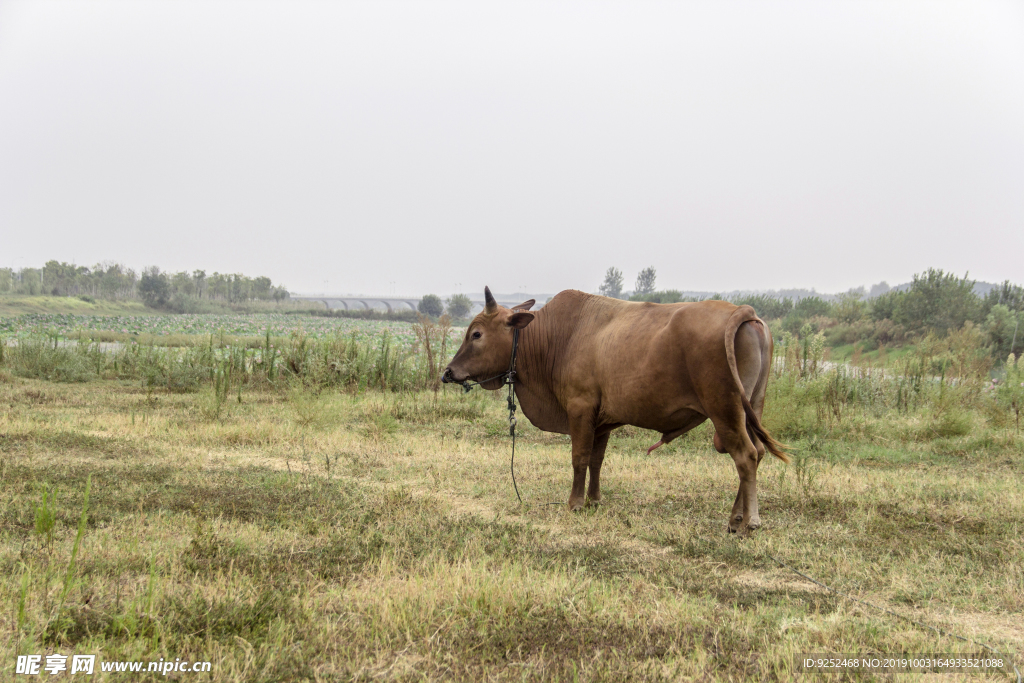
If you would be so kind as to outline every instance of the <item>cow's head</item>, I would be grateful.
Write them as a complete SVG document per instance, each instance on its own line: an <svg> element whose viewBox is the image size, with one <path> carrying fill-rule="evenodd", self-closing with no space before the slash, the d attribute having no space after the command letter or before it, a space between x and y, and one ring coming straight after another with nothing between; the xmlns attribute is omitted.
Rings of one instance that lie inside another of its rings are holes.
<svg viewBox="0 0 1024 683"><path fill-rule="evenodd" d="M463 343L442 376L442 382L462 383L468 380L473 381L489 380L479 385L486 389L499 389L504 380L503 374L509 369L512 351L514 330L525 328L536 316L527 310L536 302L531 299L510 309L498 305L489 289L485 287L485 308L468 326Z"/></svg>

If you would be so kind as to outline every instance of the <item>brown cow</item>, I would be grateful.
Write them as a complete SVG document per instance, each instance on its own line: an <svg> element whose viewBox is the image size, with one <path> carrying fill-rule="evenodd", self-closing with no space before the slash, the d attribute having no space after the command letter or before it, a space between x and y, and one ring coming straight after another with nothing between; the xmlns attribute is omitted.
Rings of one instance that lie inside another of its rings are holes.
<svg viewBox="0 0 1024 683"><path fill-rule="evenodd" d="M586 497L600 501L600 471L611 431L626 424L662 432L662 438L649 451L680 436L710 418L715 426L715 449L732 456L741 482L728 524L729 532L747 532L760 526L756 486L757 467L766 449L788 463L784 447L769 435L760 422L774 344L769 331L752 308L719 301L667 304L628 302L570 290L561 292L538 312L529 312L533 299L511 309L498 306L489 290L485 288L486 307L469 325L463 343L441 378L446 382L481 381L484 389L500 389L511 361L514 328L520 330L516 364L515 391L525 415L541 430L571 435L574 477L568 505L574 511L585 505L584 488L588 467L591 475Z"/></svg>

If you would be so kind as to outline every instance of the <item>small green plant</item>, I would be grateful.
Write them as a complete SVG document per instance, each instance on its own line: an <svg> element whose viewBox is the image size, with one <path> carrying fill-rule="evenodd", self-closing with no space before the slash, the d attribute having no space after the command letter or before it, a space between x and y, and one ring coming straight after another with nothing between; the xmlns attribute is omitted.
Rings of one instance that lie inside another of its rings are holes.
<svg viewBox="0 0 1024 683"><path fill-rule="evenodd" d="M35 516L35 531L37 535L44 539L47 546L52 546L54 531L56 523L55 498L57 489L53 488L49 493L44 489L40 505L34 507Z"/></svg>
<svg viewBox="0 0 1024 683"><path fill-rule="evenodd" d="M1024 359L1024 354L1018 359L1012 353L1007 357L1006 368L1006 377L996 391L997 400L1001 406L1011 411L1015 419L1016 432L1020 433L1020 417L1021 411L1024 406Z"/></svg>
<svg viewBox="0 0 1024 683"><path fill-rule="evenodd" d="M72 586L72 581L78 554L87 523L88 517L88 509L91 486L91 474L87 477L83 500L83 504L75 539L68 566L65 574L60 603L62 607Z"/></svg>
<svg viewBox="0 0 1024 683"><path fill-rule="evenodd" d="M296 423L303 427L318 427L326 422L328 415L328 407L319 392L306 387L300 381L292 381L288 390L288 400L294 411L294 416Z"/></svg>
<svg viewBox="0 0 1024 683"><path fill-rule="evenodd" d="M228 401L228 395L230 387L230 371L223 363L213 368L211 386L200 393L199 406L201 412L205 418L212 421L221 419L225 405Z"/></svg>
<svg viewBox="0 0 1024 683"><path fill-rule="evenodd" d="M75 584L74 580L78 556L88 520L88 510L91 487L91 475L88 475L86 482L81 513L71 554L65 571L58 604L51 617L44 631L49 632L53 626L59 628L67 598Z"/></svg>
<svg viewBox="0 0 1024 683"><path fill-rule="evenodd" d="M797 455L793 460L793 465L791 469L797 485L802 494L801 499L802 504L808 498L818 493L820 487L819 476L821 469L819 464L813 460L810 454L805 452ZM819 444L818 440L812 436L809 445L809 450L816 450Z"/></svg>
<svg viewBox="0 0 1024 683"><path fill-rule="evenodd" d="M22 574L21 578L18 605L17 623L19 628L23 628L27 620L27 609L29 588L31 584L31 566L22 563Z"/></svg>

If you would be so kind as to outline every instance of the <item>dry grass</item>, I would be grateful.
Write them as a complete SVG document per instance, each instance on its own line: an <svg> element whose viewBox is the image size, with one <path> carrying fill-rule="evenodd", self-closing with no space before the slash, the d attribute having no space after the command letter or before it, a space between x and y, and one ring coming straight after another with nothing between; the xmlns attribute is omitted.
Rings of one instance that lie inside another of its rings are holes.
<svg viewBox="0 0 1024 683"><path fill-rule="evenodd" d="M797 653L980 653L980 648L932 633L837 598L770 562L768 553L831 585L911 617L990 643L1019 660L1024 652L1024 457L1020 439L975 417L968 435L921 439L920 417L846 419L830 433L802 440L796 465L765 461L760 476L762 529L746 540L724 533L737 479L730 459L713 452L706 427L646 457L643 450L658 437L627 427L613 437L603 474L605 503L573 515L563 509L570 482L568 438L539 432L521 421L516 470L526 503L518 506L508 477L508 445L502 398L492 394L349 394L262 390L233 395L216 420L202 405L204 394L149 393L113 382L61 385L5 377L0 385L0 588L0 647L10 668L16 653L99 653L104 660L178 658L213 661L212 681L393 679L518 680L789 680ZM88 476L93 476L87 524L65 602L60 603ZM50 489L57 488L53 541L37 530L35 510Z"/></svg>
<svg viewBox="0 0 1024 683"><path fill-rule="evenodd" d="M42 296L34 296L3 293L0 297L0 316L11 317L36 313L91 315L129 315L152 314L152 309L147 309L140 300L119 300L115 301L99 299L89 302L76 297Z"/></svg>

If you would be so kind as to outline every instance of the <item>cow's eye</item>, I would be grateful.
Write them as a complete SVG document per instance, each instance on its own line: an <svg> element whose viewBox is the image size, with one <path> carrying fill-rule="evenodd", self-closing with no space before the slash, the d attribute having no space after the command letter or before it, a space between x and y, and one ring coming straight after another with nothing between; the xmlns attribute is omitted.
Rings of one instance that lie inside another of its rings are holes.
<svg viewBox="0 0 1024 683"><path fill-rule="evenodd" d="M478 339L482 336L480 331L477 331L473 332L472 337L474 339Z"/></svg>

